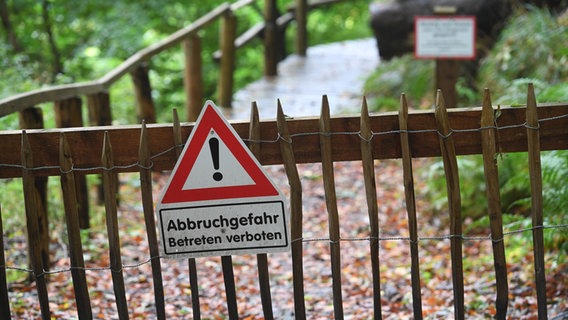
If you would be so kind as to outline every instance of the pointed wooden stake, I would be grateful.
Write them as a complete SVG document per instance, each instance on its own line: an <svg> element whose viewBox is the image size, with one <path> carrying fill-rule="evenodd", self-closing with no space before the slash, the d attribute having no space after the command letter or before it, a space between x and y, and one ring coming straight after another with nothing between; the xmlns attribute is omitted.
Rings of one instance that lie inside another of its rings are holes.
<svg viewBox="0 0 568 320"><path fill-rule="evenodd" d="M361 156L362 162L368 212L370 228L370 253L373 289L373 297L374 319L382 319L381 302L380 275L379 246L379 224L378 211L377 192L374 165L372 139L373 137L366 98L363 98L361 113L360 133L361 137Z"/></svg>
<svg viewBox="0 0 568 320"><path fill-rule="evenodd" d="M408 220L410 240L411 264L411 275L413 302L414 319L422 319L422 313L421 290L419 264L417 221L413 174L412 161L412 157L408 132L408 107L405 94L403 93L400 99L399 122L401 147L401 151L403 170L403 176L405 193L405 197Z"/></svg>
<svg viewBox="0 0 568 320"><path fill-rule="evenodd" d="M436 98L435 119L440 136L439 138L444 167L448 197L448 205L450 213L450 222L452 274L454 301L454 311L456 319L464 319L465 315L464 300L462 241L461 200L459 182L459 175L456 155L454 142L442 91L438 89Z"/></svg>
<svg viewBox="0 0 568 320"><path fill-rule="evenodd" d="M527 100L527 111L526 115L529 168L531 195L531 202L534 263L535 277L535 283L537 294L538 313L539 319L547 319L546 283L544 257L543 222L542 172L541 168L539 123L538 118L536 99L534 91L534 87L532 83L528 84Z"/></svg>
<svg viewBox="0 0 568 320"><path fill-rule="evenodd" d="M501 205L499 184L497 162L496 141L495 116L494 111L492 107L490 93L488 89L484 89L484 93L481 120L482 152L486 186L486 192L488 200L488 207L493 249L496 284L496 319L505 319L508 305L508 288L507 271L503 238L502 210Z"/></svg>
<svg viewBox="0 0 568 320"><path fill-rule="evenodd" d="M290 186L291 230L291 241L294 295L294 315L296 319L306 319L306 313L303 277L303 264L302 239L302 221L303 217L302 204L302 187L297 169L295 157L287 123L280 101L278 99L277 114L277 124L279 136L279 143L283 162Z"/></svg>

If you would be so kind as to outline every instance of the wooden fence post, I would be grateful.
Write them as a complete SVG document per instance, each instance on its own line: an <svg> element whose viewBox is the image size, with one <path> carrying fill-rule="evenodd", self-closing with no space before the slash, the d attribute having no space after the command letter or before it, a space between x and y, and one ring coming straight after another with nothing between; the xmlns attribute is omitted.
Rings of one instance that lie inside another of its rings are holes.
<svg viewBox="0 0 568 320"><path fill-rule="evenodd" d="M138 110L138 119L140 123L143 119L147 123L155 123L156 121L155 106L152 97L152 92L151 85L149 77L149 68L147 63L142 63L136 68L131 72L131 75L135 91Z"/></svg>
<svg viewBox="0 0 568 320"><path fill-rule="evenodd" d="M296 319L306 319L305 294L304 295L303 272L302 231L302 220L303 216L302 205L302 188L301 183L297 169L295 157L287 123L280 101L278 99L277 118L277 125L279 136L279 145L286 173L290 186L291 234L292 267L293 275L294 303L294 315Z"/></svg>
<svg viewBox="0 0 568 320"><path fill-rule="evenodd" d="M108 131L105 131L103 143L103 148L101 160L103 167L103 183L107 231L109 246L110 266L110 270L112 277L114 291L116 300L117 312L119 319L128 319L128 312L123 271L118 224L117 209L117 197L116 193L118 181L117 174L113 170L114 164L112 148Z"/></svg>
<svg viewBox="0 0 568 320"><path fill-rule="evenodd" d="M503 230L502 213L499 184L497 163L496 140L496 121L494 111L492 107L489 90L485 89L483 99L481 125L482 129L481 134L481 139L485 180L486 184L486 192L488 200L488 205L494 261L495 276L496 284L496 299L495 303L496 309L495 319L506 319L508 304L508 287L507 272L503 234Z"/></svg>
<svg viewBox="0 0 568 320"><path fill-rule="evenodd" d="M460 72L460 63L458 60L445 58L443 59L439 58L435 60L435 90L440 90L444 93L444 97L446 108L457 108L457 96L456 85ZM457 6L434 6L434 14L440 16L451 16L456 14L457 10Z"/></svg>
<svg viewBox="0 0 568 320"><path fill-rule="evenodd" d="M199 289L197 273L196 260L195 258L188 258L188 269L190 286L192 303L193 319L200 320L201 318L200 308ZM176 109L173 109L173 140L175 148L176 160L180 155L183 149L183 145L181 127L178 114Z"/></svg>
<svg viewBox="0 0 568 320"><path fill-rule="evenodd" d="M261 301L263 308L264 319L270 320L273 319L272 299L271 296L267 254L257 254L257 259L259 283L261 297ZM261 145L257 142L260 138L260 124L258 108L256 102L252 102L251 107L251 114L249 126L249 141L248 146L254 156L258 159L261 151Z"/></svg>
<svg viewBox="0 0 568 320"><path fill-rule="evenodd" d="M30 178L34 180L33 184L34 188L33 194L38 197L36 202L37 208L38 230L38 236L41 240L36 245L40 247L41 256L43 260L43 264L47 269L49 266L49 233L48 202L47 198L48 186L48 176L40 176L30 175ZM30 107L19 113L19 124L21 129L43 129L44 125L42 111L40 108L34 107ZM32 266L31 255L30 257L30 266Z"/></svg>
<svg viewBox="0 0 568 320"><path fill-rule="evenodd" d="M161 273L161 263L159 257L160 256L157 238L156 227L154 217L154 211L152 190L151 167L152 163L150 157L148 136L145 122L143 122L141 128L139 148L140 186L145 223L151 262L157 318L161 320L166 319L163 284Z"/></svg>
<svg viewBox="0 0 568 320"><path fill-rule="evenodd" d="M89 126L104 126L112 124L112 118L110 106L110 96L108 92L99 92L87 96L87 103L89 118Z"/></svg>
<svg viewBox="0 0 568 320"><path fill-rule="evenodd" d="M341 267L340 244L339 221L333 164L329 105L328 100L325 94L322 99L322 108L320 120L320 142L323 180L326 204L328 212L328 220L330 240L331 268L332 278L334 313L335 319L343 319L342 293L341 286Z"/></svg>
<svg viewBox="0 0 568 320"><path fill-rule="evenodd" d="M464 306L463 262L462 261L462 243L461 200L459 182L459 173L454 142L442 91L438 90L436 95L435 112L436 123L438 132L445 173L450 221L451 265L452 263L452 279L454 292L454 309L455 319L464 319L465 315Z"/></svg>
<svg viewBox="0 0 568 320"><path fill-rule="evenodd" d="M55 120L56 126L60 128L75 127L83 127L82 106L82 100L77 97L54 102ZM86 176L75 171L75 174L74 184L76 188L76 197L78 208L79 220L80 226L83 230L89 228L89 203L88 190Z"/></svg>
<svg viewBox="0 0 568 320"><path fill-rule="evenodd" d="M276 76L277 74L278 55L277 48L277 34L278 28L276 24L277 9L276 4L276 0L265 0L264 15L265 26L263 35L264 37L264 76Z"/></svg>
<svg viewBox="0 0 568 320"><path fill-rule="evenodd" d="M367 102L366 98L363 98L361 113L360 127L361 149L361 156L365 186L366 197L370 228L370 255L372 276L373 290L374 319L382 319L381 302L380 277L379 242L379 221L378 210L377 193L372 145L373 134L371 128Z"/></svg>
<svg viewBox="0 0 568 320"><path fill-rule="evenodd" d="M406 97L402 94L400 100L399 123L401 147L401 153L403 172L403 177L405 193L405 200L408 219L410 242L411 264L411 279L413 303L413 309L414 319L419 320L423 318L422 309L420 275L419 265L418 234L416 207L411 151L408 130L408 107Z"/></svg>
<svg viewBox="0 0 568 320"><path fill-rule="evenodd" d="M5 269L6 264L4 246L4 241L0 241L0 313L7 319L11 319L11 315L9 297L8 292L6 272L6 267ZM0 234L4 235L3 227L2 223L1 204L0 205Z"/></svg>
<svg viewBox="0 0 568 320"><path fill-rule="evenodd" d="M201 47L201 38L197 33L193 33L188 39L183 42L184 60L184 86L186 97L186 120L192 122L196 121L200 113L203 106L203 83Z"/></svg>
<svg viewBox="0 0 568 320"><path fill-rule="evenodd" d="M543 223L543 216L542 175L540 153L540 136L539 132L540 126L538 119L537 106L533 83L528 84L527 100L526 119L528 150L529 171L530 179L531 201L532 230L533 238L534 269L535 273L535 284L537 295L538 314L539 320L547 319L546 284L544 256Z"/></svg>
<svg viewBox="0 0 568 320"><path fill-rule="evenodd" d="M62 174L60 178L66 221L68 241L69 241L69 253L74 292L77 305L77 312L80 319L91 319L93 318L85 272L85 266L81 241L80 233L79 212L77 196L77 189L75 183L75 176L73 172L73 165L71 151L64 133L60 133L60 140L59 157Z"/></svg>
<svg viewBox="0 0 568 320"><path fill-rule="evenodd" d="M44 236L41 232L43 222L39 215L42 213L40 200L35 183L35 178L32 170L33 166L32 150L25 129L22 133L21 146L22 178L25 206L29 251L33 274L35 279L42 317L45 320L50 320L50 311L46 277L45 271L46 267L45 260L48 264L48 252L44 251L45 247L40 245L45 241Z"/></svg>
<svg viewBox="0 0 568 320"><path fill-rule="evenodd" d="M224 15L221 21L220 36L221 42L220 44L222 53L220 71L220 77L218 85L218 96L220 106L226 108L231 108L231 104L233 87L233 78L235 66L235 55L236 51L235 44L237 21L236 16L230 11Z"/></svg>
<svg viewBox="0 0 568 320"><path fill-rule="evenodd" d="M296 39L296 53L301 56L306 56L307 50L307 21L308 9L307 0L296 0L296 8L295 13L297 26Z"/></svg>
<svg viewBox="0 0 568 320"><path fill-rule="evenodd" d="M106 126L112 124L112 116L110 106L110 96L108 92L99 92L87 96L87 102L89 118L89 126ZM97 198L98 204L102 204L104 201L104 193L102 183L99 183L97 188L98 192ZM100 175L99 178L100 181Z"/></svg>

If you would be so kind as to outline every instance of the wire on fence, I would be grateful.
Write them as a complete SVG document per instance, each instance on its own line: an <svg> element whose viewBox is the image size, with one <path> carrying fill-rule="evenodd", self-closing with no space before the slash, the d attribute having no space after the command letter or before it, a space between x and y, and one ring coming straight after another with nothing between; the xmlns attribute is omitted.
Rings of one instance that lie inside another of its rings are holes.
<svg viewBox="0 0 568 320"><path fill-rule="evenodd" d="M506 236L509 236L539 229L564 229L568 228L568 224L559 224L561 225L538 226L507 231L503 233L503 237L499 239L493 239L491 234L484 236L449 235L418 237L418 242L423 241L440 241L447 240L458 237L465 241L483 241L502 242ZM110 266L104 267L72 267L55 270L46 270L35 276L38 277L68 272L73 270L94 271L102 271L121 272L126 269L132 269L139 268L150 263L156 259L165 259L165 256L160 255L151 257L143 261L133 264L123 264L121 269L114 270ZM324 242L335 243L342 242L365 241L377 240L382 241L411 241L409 237L357 237L341 238L337 241L333 241L326 237L316 238L298 238L291 241L293 243L300 241L303 243L316 242ZM33 270L27 268L12 266L0 266L0 269L17 271L34 274Z"/></svg>

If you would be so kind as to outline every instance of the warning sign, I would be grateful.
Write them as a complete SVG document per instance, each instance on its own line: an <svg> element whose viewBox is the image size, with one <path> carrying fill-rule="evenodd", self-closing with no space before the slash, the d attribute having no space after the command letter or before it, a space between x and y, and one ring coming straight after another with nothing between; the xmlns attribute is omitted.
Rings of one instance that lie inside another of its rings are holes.
<svg viewBox="0 0 568 320"><path fill-rule="evenodd" d="M251 253L263 253L289 250L290 240L285 198L269 178L266 173L238 135L212 102L207 101L200 115L157 205L158 222L161 233L161 248L164 255L171 258L180 258Z"/></svg>
<svg viewBox="0 0 568 320"><path fill-rule="evenodd" d="M434 16L415 16L415 31L414 52L416 58L425 59L475 59L476 33L476 21L474 16L452 16L448 17Z"/></svg>

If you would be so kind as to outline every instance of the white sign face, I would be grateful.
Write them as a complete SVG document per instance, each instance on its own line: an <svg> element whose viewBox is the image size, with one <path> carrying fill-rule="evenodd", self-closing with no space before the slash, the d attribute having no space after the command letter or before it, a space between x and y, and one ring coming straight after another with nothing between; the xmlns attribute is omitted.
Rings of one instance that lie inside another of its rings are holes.
<svg viewBox="0 0 568 320"><path fill-rule="evenodd" d="M164 236L164 254L169 255L179 255L184 254L199 255L203 253L214 254L227 251L244 250L248 253L252 251L264 251L268 248L286 248L289 242L286 227L287 222L284 213L284 203L280 201L271 201L267 202L248 202L225 205L211 205L163 209L159 211L161 226Z"/></svg>
<svg viewBox="0 0 568 320"><path fill-rule="evenodd" d="M290 249L289 215L287 212L285 198L268 177L261 166L232 127L224 118L212 102L208 101L202 111L181 154L168 182L159 199L156 210L160 232L162 254L168 258L186 258L219 255L262 253L285 251Z"/></svg>
<svg viewBox="0 0 568 320"><path fill-rule="evenodd" d="M428 16L417 16L415 20L415 57L425 59L434 59L438 58L445 59L475 59L475 32L476 28L475 17L463 16L450 17Z"/></svg>

